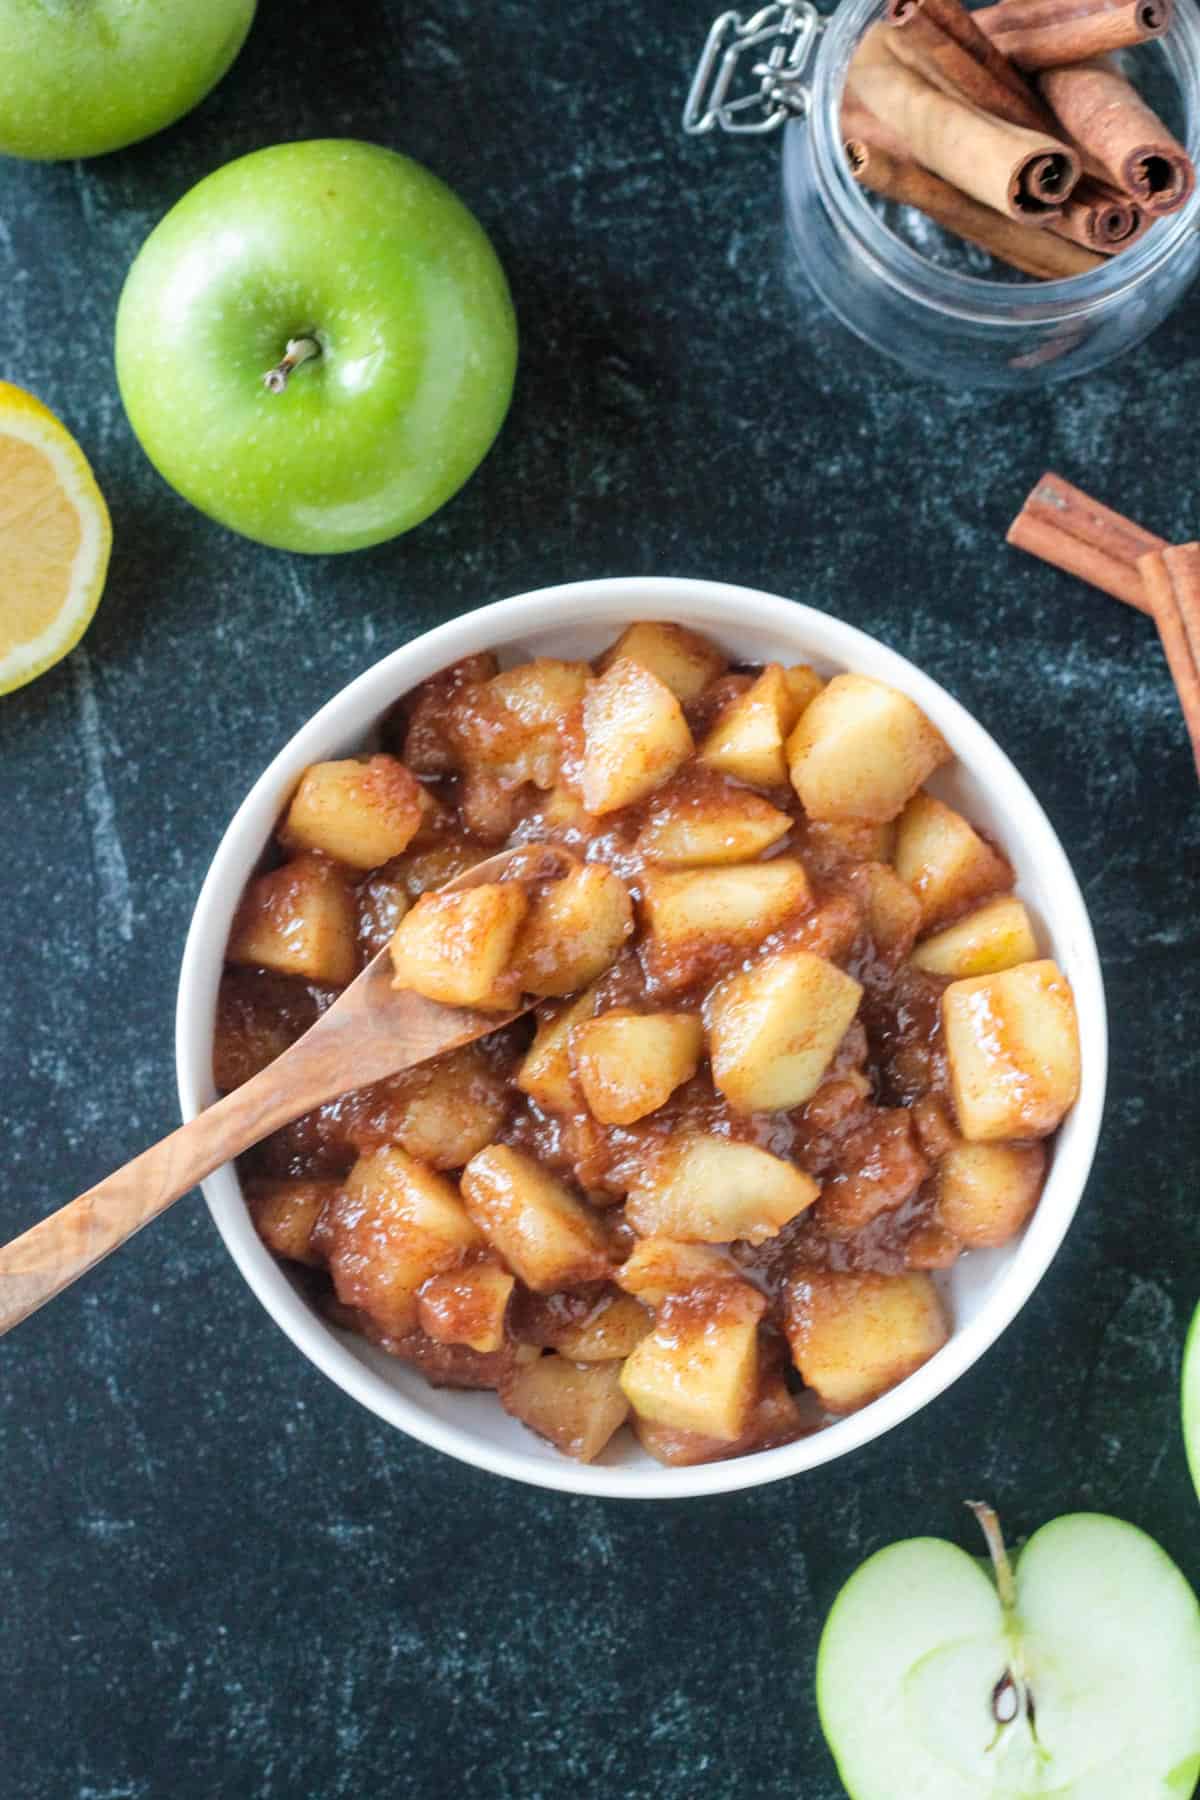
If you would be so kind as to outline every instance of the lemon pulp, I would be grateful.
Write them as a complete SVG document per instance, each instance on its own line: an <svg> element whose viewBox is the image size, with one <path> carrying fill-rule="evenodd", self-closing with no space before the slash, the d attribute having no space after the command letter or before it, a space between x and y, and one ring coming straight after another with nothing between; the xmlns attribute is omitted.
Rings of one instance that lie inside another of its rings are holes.
<svg viewBox="0 0 1200 1800"><path fill-rule="evenodd" d="M103 589L111 542L109 513L82 450L53 414L32 396L8 384L0 383L0 694L22 686L61 659L77 643L90 622Z"/></svg>

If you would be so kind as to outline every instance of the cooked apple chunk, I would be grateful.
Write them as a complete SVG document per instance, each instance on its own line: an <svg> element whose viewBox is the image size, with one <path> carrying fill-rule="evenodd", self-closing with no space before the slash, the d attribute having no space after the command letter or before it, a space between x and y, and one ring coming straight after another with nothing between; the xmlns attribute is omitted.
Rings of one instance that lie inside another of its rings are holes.
<svg viewBox="0 0 1200 1800"><path fill-rule="evenodd" d="M789 734L804 711L823 689L825 685L824 679L809 665L800 664L785 667L783 673L790 700L790 714L788 718L788 730Z"/></svg>
<svg viewBox="0 0 1200 1800"><path fill-rule="evenodd" d="M529 907L525 891L518 882L484 884L459 892L422 895L400 924L391 945L395 989L410 989L426 998L445 1005L505 1009L514 1005L521 994L519 976L511 969L512 951Z"/></svg>
<svg viewBox="0 0 1200 1800"><path fill-rule="evenodd" d="M874 824L853 820L809 820L805 824L800 848L803 855L807 850L825 863L868 861L890 863L894 854L896 827L894 821Z"/></svg>
<svg viewBox="0 0 1200 1800"><path fill-rule="evenodd" d="M324 1206L338 1193L340 1184L335 1180L315 1179L272 1179L260 1178L247 1183L246 1202L257 1231L264 1244L278 1256L312 1266L322 1266L325 1257L313 1246L313 1234Z"/></svg>
<svg viewBox="0 0 1200 1800"><path fill-rule="evenodd" d="M576 867L561 879L549 884L533 903L513 949L513 964L524 992L549 997L570 995L594 980L614 962L633 929L633 905L627 888L611 869L597 862Z"/></svg>
<svg viewBox="0 0 1200 1800"><path fill-rule="evenodd" d="M587 662L543 657L536 657L512 668L498 672L485 683L488 694L500 700L509 714L526 732L548 727L556 727L582 696L591 672Z"/></svg>
<svg viewBox="0 0 1200 1800"><path fill-rule="evenodd" d="M1009 864L957 812L927 794L918 794L910 801L899 820L895 856L895 870L916 895L921 907L922 927L926 930L985 896L1011 887L1013 876Z"/></svg>
<svg viewBox="0 0 1200 1800"><path fill-rule="evenodd" d="M591 671L586 663L537 658L500 673L470 691L469 703L454 710L453 727L460 758L472 771L486 772L510 788L527 781L542 789L551 789L558 779L563 747L560 726L583 695Z"/></svg>
<svg viewBox="0 0 1200 1800"><path fill-rule="evenodd" d="M917 966L932 973L958 978L994 973L1037 958L1037 942L1027 910L1020 900L1012 896L1004 896L987 903L952 925L924 940L913 953L912 960Z"/></svg>
<svg viewBox="0 0 1200 1800"><path fill-rule="evenodd" d="M863 903L866 927L878 955L894 964L910 953L921 923L921 906L912 890L888 864L881 862L865 862L852 872L854 890Z"/></svg>
<svg viewBox="0 0 1200 1800"><path fill-rule="evenodd" d="M751 860L784 837L793 825L790 817L761 796L719 781L701 785L691 784L680 793L669 787L655 803L655 810L637 839L637 849L647 863L688 867L739 863Z"/></svg>
<svg viewBox="0 0 1200 1800"><path fill-rule="evenodd" d="M378 754L368 758L321 762L310 766L304 773L279 832L280 842L290 849L320 851L359 870L372 870L405 851L434 805L412 773L393 756Z"/></svg>
<svg viewBox="0 0 1200 1800"><path fill-rule="evenodd" d="M808 704L786 746L791 780L809 816L814 819L853 819L882 824L894 818L936 767L950 759L953 752L913 700L892 687L868 677L840 673Z"/></svg>
<svg viewBox="0 0 1200 1800"><path fill-rule="evenodd" d="M1043 1137L1054 1130L1078 1095L1080 1078L1080 1045L1074 1001L1069 984L1053 960L1042 960L950 984L942 998L942 1019L956 1115L960 1131L970 1142Z"/></svg>
<svg viewBox="0 0 1200 1800"><path fill-rule="evenodd" d="M571 1057L577 1079L590 1113L603 1124L629 1124L660 1108L675 1089L695 1074L703 1048L703 1026L698 1015L683 1013L638 1013L616 1008L576 1027L571 1038Z"/></svg>
<svg viewBox="0 0 1200 1800"><path fill-rule="evenodd" d="M465 657L421 683L383 722L384 746L391 748L402 742L402 755L408 767L419 775L438 776L456 772L460 759L454 739L453 722L457 706L464 694L479 688L498 672L498 659L492 651Z"/></svg>
<svg viewBox="0 0 1200 1800"><path fill-rule="evenodd" d="M771 788L785 786L789 777L784 744L800 713L788 678L780 664L769 664L746 691L732 700L721 714L700 749L700 760L707 766L748 785Z"/></svg>
<svg viewBox="0 0 1200 1800"><path fill-rule="evenodd" d="M399 1334L385 1330L365 1312L346 1306L332 1296L318 1301L321 1313L335 1329L357 1332L388 1355L408 1363L435 1389L474 1390L498 1390L522 1363L537 1358L535 1349L506 1340L497 1352L482 1354L463 1344L444 1343L428 1335L419 1325Z"/></svg>
<svg viewBox="0 0 1200 1800"><path fill-rule="evenodd" d="M600 832L603 827L586 810L577 794L564 784L556 786L538 802L535 815L538 827L536 835L539 839L547 838L571 845L583 844Z"/></svg>
<svg viewBox="0 0 1200 1800"><path fill-rule="evenodd" d="M834 964L805 950L770 954L749 969L727 979L713 994L709 1019L713 1081L732 1106L743 1112L789 1108L801 1105L815 1093L857 1012L862 993L860 984Z"/></svg>
<svg viewBox="0 0 1200 1800"><path fill-rule="evenodd" d="M616 660L628 659L647 669L684 704L694 701L710 683L722 674L727 666L727 659L711 641L688 629L672 623L646 622L631 625L597 663L597 669L602 675Z"/></svg>
<svg viewBox="0 0 1200 1800"><path fill-rule="evenodd" d="M572 1114L583 1110L584 1102L571 1066L570 1045L572 1031L594 1014L598 991L594 985L555 1014L546 1017L548 1009L539 1008L535 1037L516 1074L515 1083L544 1111L559 1114Z"/></svg>
<svg viewBox="0 0 1200 1800"><path fill-rule="evenodd" d="M505 1410L565 1454L585 1463L593 1461L629 1416L629 1403L620 1385L620 1366L612 1362L577 1363L553 1353L519 1365L501 1387L500 1396Z"/></svg>
<svg viewBox="0 0 1200 1800"><path fill-rule="evenodd" d="M684 1243L667 1237L652 1236L640 1238L627 1259L616 1272L615 1279L621 1288L650 1307L658 1307L669 1294L682 1293L698 1286L723 1281L743 1281L741 1271L729 1255L705 1244Z"/></svg>
<svg viewBox="0 0 1200 1800"><path fill-rule="evenodd" d="M646 1307L632 1295L615 1288L604 1291L591 1310L581 1317L570 1316L547 1326L538 1340L574 1362L620 1361L631 1352L652 1327L652 1319Z"/></svg>
<svg viewBox="0 0 1200 1800"><path fill-rule="evenodd" d="M682 987L725 966L734 956L752 951L791 916L811 906L811 893L804 868L796 859L781 857L768 862L692 871L650 871L644 878L643 913L648 939L645 949L646 967L661 989Z"/></svg>
<svg viewBox="0 0 1200 1800"><path fill-rule="evenodd" d="M589 683L583 702L584 758L580 785L583 804L591 815L602 815L635 802L666 782L693 751L692 737L677 699L668 687L641 664L623 657L611 664L601 677Z"/></svg>
<svg viewBox="0 0 1200 1800"><path fill-rule="evenodd" d="M493 1140L508 1111L509 1100L505 1080L477 1044L471 1044L418 1065L377 1085L373 1092L375 1103L363 1112L356 1127L355 1142L360 1151L373 1149L392 1142L435 1169L461 1169L470 1157Z"/></svg>
<svg viewBox="0 0 1200 1800"><path fill-rule="evenodd" d="M904 1263L907 1268L915 1270L937 1270L949 1268L957 1261L964 1247L961 1241L939 1224L935 1218L927 1218L912 1225L904 1239Z"/></svg>
<svg viewBox="0 0 1200 1800"><path fill-rule="evenodd" d="M1044 1180L1046 1157L1042 1144L960 1143L951 1148L938 1162L936 1219L960 1244L972 1249L997 1246L1008 1242L1024 1226L1036 1206Z"/></svg>
<svg viewBox="0 0 1200 1800"><path fill-rule="evenodd" d="M505 1340L505 1316L516 1282L512 1274L493 1261L477 1261L433 1276L423 1284L418 1297L418 1323L428 1336L441 1343L462 1344L484 1355L499 1351Z"/></svg>
<svg viewBox="0 0 1200 1800"><path fill-rule="evenodd" d="M766 1308L763 1297L746 1284L718 1284L665 1300L652 1332L645 1336L621 1366L621 1386L638 1416L673 1430L685 1431L728 1442L738 1439L744 1429L757 1393L759 1369L758 1322Z"/></svg>
<svg viewBox="0 0 1200 1800"><path fill-rule="evenodd" d="M306 852L252 881L246 889L234 921L226 954L231 963L260 967L333 987L345 986L358 974L357 915L353 891L339 866L317 853Z"/></svg>
<svg viewBox="0 0 1200 1800"><path fill-rule="evenodd" d="M505 843L513 835L521 810L521 784L498 774L477 763L471 763L461 776L455 793L460 817L468 832L479 841L492 848Z"/></svg>
<svg viewBox="0 0 1200 1800"><path fill-rule="evenodd" d="M487 846L466 834L457 833L450 835L441 835L431 844L415 844L383 872L388 879L398 879L411 902L426 892L437 890L484 859L489 854Z"/></svg>
<svg viewBox="0 0 1200 1800"><path fill-rule="evenodd" d="M314 1237L314 1247L326 1258L339 1300L366 1313L385 1331L400 1336L417 1324L417 1291L429 1277L453 1266L484 1241L463 1206L453 1185L396 1147L385 1147L359 1158L341 1190L323 1209Z"/></svg>
<svg viewBox="0 0 1200 1800"><path fill-rule="evenodd" d="M789 1390L782 1374L775 1373L761 1377L759 1391L749 1411L744 1428L737 1439L731 1442L705 1437L695 1433L673 1430L652 1420L635 1415L634 1432L641 1446L657 1460L669 1466L690 1466L746 1454L792 1442L804 1432L806 1422L796 1398Z"/></svg>
<svg viewBox="0 0 1200 1800"><path fill-rule="evenodd" d="M896 1275L841 1272L809 1267L790 1278L785 1294L785 1329L795 1366L827 1411L846 1414L866 1404L914 1373L948 1341L949 1328L938 1292L929 1276L919 1271Z"/></svg>
<svg viewBox="0 0 1200 1800"><path fill-rule="evenodd" d="M798 1167L754 1146L714 1135L682 1134L668 1141L637 1178L626 1203L626 1218L642 1236L663 1236L684 1242L725 1244L740 1239L759 1245L815 1201L819 1185Z"/></svg>
<svg viewBox="0 0 1200 1800"><path fill-rule="evenodd" d="M605 1232L590 1210L534 1159L506 1145L493 1145L476 1154L462 1174L461 1189L466 1208L488 1242L525 1285L540 1293L608 1277L612 1267Z"/></svg>

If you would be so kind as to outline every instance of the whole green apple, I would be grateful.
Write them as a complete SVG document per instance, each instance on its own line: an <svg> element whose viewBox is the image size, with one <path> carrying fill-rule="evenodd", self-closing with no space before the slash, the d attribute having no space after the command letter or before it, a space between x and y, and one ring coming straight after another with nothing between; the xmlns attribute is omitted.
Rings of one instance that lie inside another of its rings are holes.
<svg viewBox="0 0 1200 1800"><path fill-rule="evenodd" d="M127 146L170 125L197 105L228 70L243 44L255 14L256 0L0 0L0 152L28 158L59 159L95 156Z"/></svg>
<svg viewBox="0 0 1200 1800"><path fill-rule="evenodd" d="M486 454L508 410L516 362L516 329L508 285L490 242L470 212L438 178L401 154L354 140L319 140L275 146L226 165L193 188L153 231L130 270L120 302L116 333L117 373L127 413L148 456L163 476L199 509L247 536L276 547L313 553L346 551L384 541L416 525L459 489Z"/></svg>

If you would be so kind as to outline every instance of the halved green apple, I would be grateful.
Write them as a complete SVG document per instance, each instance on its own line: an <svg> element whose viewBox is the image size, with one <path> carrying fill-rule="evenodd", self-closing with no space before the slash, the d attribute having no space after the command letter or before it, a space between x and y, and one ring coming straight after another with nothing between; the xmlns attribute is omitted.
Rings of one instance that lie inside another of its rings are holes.
<svg viewBox="0 0 1200 1800"><path fill-rule="evenodd" d="M1010 1567L991 1508L976 1507L992 1550L993 1573L948 1541L916 1539L893 1544L869 1559L843 1587L826 1622L818 1655L817 1692L822 1725L851 1800L1190 1800L1200 1771L1200 1607L1185 1578L1157 1544L1133 1525L1099 1514L1068 1514L1037 1530Z"/></svg>

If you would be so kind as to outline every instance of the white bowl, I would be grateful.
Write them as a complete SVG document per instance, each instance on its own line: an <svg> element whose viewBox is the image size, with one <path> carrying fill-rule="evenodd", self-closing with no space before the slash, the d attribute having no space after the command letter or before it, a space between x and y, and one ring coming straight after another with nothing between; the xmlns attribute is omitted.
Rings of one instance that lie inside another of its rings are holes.
<svg viewBox="0 0 1200 1800"><path fill-rule="evenodd" d="M825 673L846 668L891 682L915 699L945 736L959 759L932 786L995 836L1015 864L1021 893L1039 925L1043 950L1057 959L1075 990L1083 1052L1081 1096L1060 1131L1041 1203L1022 1238L1000 1249L962 1257L945 1279L955 1328L945 1348L906 1381L858 1412L799 1442L724 1462L688 1468L662 1467L623 1434L596 1465L574 1464L504 1414L494 1394L432 1389L414 1369L325 1324L259 1240L248 1217L235 1169L227 1165L203 1183L212 1216L239 1269L267 1310L303 1353L354 1398L421 1441L479 1467L544 1487L599 1496L678 1498L745 1488L802 1472L852 1451L906 1419L939 1395L1001 1335L1048 1268L1079 1204L1094 1154L1105 1091L1107 1044L1104 996L1097 953L1083 899L1059 840L1023 778L989 735L949 694L902 657L857 630L809 607L744 588L700 580L619 578L570 584L512 598L446 623L392 653L342 690L300 729L258 780L225 832L199 897L184 953L177 1007L177 1068L183 1114L187 1120L213 1101L212 1052L216 995L232 913L283 806L306 764L360 749L385 710L422 680L469 653L496 648L514 661L532 653L591 658L631 620L664 619L699 628L741 661L810 661Z"/></svg>

